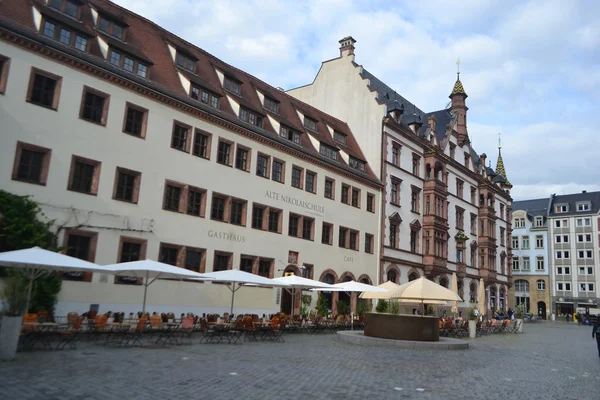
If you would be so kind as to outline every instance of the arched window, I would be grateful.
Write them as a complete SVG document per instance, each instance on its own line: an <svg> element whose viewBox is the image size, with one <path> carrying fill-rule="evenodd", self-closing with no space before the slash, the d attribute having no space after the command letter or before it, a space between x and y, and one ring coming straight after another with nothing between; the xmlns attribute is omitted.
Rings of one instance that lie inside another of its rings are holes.
<svg viewBox="0 0 600 400"><path fill-rule="evenodd" d="M473 282L472 282L469 287L470 291L469 293L470 295L470 302L476 302L477 298L477 288L475 283Z"/></svg>
<svg viewBox="0 0 600 400"><path fill-rule="evenodd" d="M515 288L515 292L529 292L529 283L527 280L519 279L514 282Z"/></svg>
<svg viewBox="0 0 600 400"><path fill-rule="evenodd" d="M546 282L543 280L537 280L537 290L542 290L540 291L546 290Z"/></svg>
<svg viewBox="0 0 600 400"><path fill-rule="evenodd" d="M409 278L409 282L414 280L418 279L418 275L414 272L410 274L408 278Z"/></svg>
<svg viewBox="0 0 600 400"><path fill-rule="evenodd" d="M448 279L446 278L441 278L439 282L440 285L446 288L448 288Z"/></svg>
<svg viewBox="0 0 600 400"><path fill-rule="evenodd" d="M387 281L391 281L392 282L397 283L397 274L395 270L391 269L387 272Z"/></svg>

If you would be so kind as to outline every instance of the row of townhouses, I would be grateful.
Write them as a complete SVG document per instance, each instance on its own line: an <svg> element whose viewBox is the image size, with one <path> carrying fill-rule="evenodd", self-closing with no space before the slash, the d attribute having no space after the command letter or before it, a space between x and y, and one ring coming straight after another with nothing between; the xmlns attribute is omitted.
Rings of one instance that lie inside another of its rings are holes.
<svg viewBox="0 0 600 400"><path fill-rule="evenodd" d="M499 152L496 166L472 148L467 129L467 94L458 76L450 93L450 108L426 113L355 62L355 39L348 37L340 40L340 57L324 62L313 83L286 92L232 66L144 18L107 0L33 0L0 2L0 110L3 126L0 142L0 189L34 198L53 222L65 253L103 265L148 258L201 272L238 269L272 278L292 273L330 283L353 280L376 285L388 280L400 283L425 276L449 288L452 274L457 273L462 310L484 289L491 309L507 309L512 269L510 184ZM99 305L101 311L138 312L142 289L140 279L87 273L64 275L56 312L61 315ZM160 279L149 294L147 310L159 312L221 312L227 310L231 294L223 285ZM299 311L287 290L247 287L236 295L237 312ZM347 301L355 311L357 296L330 292L327 299L334 314L339 300Z"/></svg>
<svg viewBox="0 0 600 400"><path fill-rule="evenodd" d="M513 202L513 229L512 244L513 252L512 269L514 285L510 293L511 305L525 304L528 311L544 318L589 311L590 308L598 308L598 293L600 262L600 192L583 193L563 195L554 195L549 198Z"/></svg>

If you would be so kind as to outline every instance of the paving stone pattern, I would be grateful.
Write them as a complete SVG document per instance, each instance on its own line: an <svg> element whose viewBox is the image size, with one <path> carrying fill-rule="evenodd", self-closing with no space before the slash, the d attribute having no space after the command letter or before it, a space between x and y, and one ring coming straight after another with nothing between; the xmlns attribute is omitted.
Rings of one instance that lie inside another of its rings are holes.
<svg viewBox="0 0 600 400"><path fill-rule="evenodd" d="M241 345L198 344L161 349L141 348L128 349L108 348L92 343L82 342L78 349L53 352L20 353L16 361L0 363L0 399L163 399L174 398L207 399L506 399L598 399L600 391L600 362L590 328L574 324L545 322L525 325L525 333L518 335L492 335L474 340L470 349L457 351L414 350L383 346L362 346L339 342L333 334L307 335L285 335L285 343L245 343Z"/></svg>

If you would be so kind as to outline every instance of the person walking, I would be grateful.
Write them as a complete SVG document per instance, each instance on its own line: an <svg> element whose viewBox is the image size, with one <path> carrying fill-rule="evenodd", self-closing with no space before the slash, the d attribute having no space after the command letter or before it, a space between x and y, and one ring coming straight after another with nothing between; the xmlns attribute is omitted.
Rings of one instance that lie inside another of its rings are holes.
<svg viewBox="0 0 600 400"><path fill-rule="evenodd" d="M597 316L593 325L592 336L593 340L595 338L597 345L598 352L599 358L600 356L600 316Z"/></svg>

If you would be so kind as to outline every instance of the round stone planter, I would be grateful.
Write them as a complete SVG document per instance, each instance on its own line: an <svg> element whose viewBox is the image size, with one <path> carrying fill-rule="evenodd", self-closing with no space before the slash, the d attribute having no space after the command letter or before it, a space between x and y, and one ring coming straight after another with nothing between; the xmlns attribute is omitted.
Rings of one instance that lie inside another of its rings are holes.
<svg viewBox="0 0 600 400"><path fill-rule="evenodd" d="M517 320L518 328L518 332L521 333L523 332L523 319L517 319L516 322Z"/></svg>
<svg viewBox="0 0 600 400"><path fill-rule="evenodd" d="M9 316L3 316L0 322L0 360L5 361L9 361L14 359L16 354L18 344L22 325L22 316L15 317Z"/></svg>

